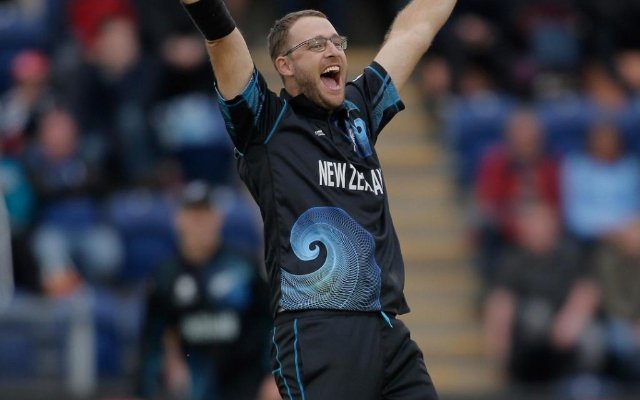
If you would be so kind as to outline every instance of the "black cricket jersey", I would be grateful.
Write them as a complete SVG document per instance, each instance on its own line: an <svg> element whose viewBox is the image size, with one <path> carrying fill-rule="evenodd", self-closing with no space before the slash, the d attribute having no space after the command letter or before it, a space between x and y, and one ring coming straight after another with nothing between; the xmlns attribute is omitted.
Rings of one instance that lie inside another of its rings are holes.
<svg viewBox="0 0 640 400"><path fill-rule="evenodd" d="M404 268L399 242L392 221L381 166L374 146L381 130L404 106L388 73L374 61L361 75L346 85L346 97L342 106L331 112L321 109L303 95L292 97L283 89L279 97L269 89L263 77L256 69L244 91L234 99L225 100L218 94L227 129L236 147L239 173L260 208L264 224L265 258L271 289L271 309L274 314L281 308L285 310L327 309L365 311L383 311L399 315L409 311L403 292Z"/></svg>
<svg viewBox="0 0 640 400"><path fill-rule="evenodd" d="M209 260L199 265L193 265L181 256L173 257L162 263L154 276L147 299L143 336L141 343L142 354L137 392L140 398L158 398L159 379L161 373L164 333L172 328L179 336L181 349L191 373L190 400L217 399L255 399L260 384L269 370L268 359L270 319L268 304L268 288L260 277L257 263L243 254L222 247Z"/></svg>
<svg viewBox="0 0 640 400"><path fill-rule="evenodd" d="M268 310L265 303L268 297L266 285L259 276L258 265L243 255L222 248L212 258L202 265L194 266L181 257L168 260L162 264L154 278L153 286L148 298L147 311L148 328L157 330L150 335L162 333L166 327L173 327L178 333L185 354L203 353L207 359L221 368L229 368L235 363L252 358L267 348L267 343L260 342L258 332L268 332Z"/></svg>

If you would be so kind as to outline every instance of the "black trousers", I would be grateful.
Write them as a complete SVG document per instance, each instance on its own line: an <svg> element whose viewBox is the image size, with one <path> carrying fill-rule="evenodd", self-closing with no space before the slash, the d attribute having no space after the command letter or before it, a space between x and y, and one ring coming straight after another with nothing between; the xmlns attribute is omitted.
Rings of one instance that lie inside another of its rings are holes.
<svg viewBox="0 0 640 400"><path fill-rule="evenodd" d="M276 317L271 336L271 358L273 371L281 396L285 400L437 400L438 396L425 366L422 353L410 336L409 331L401 320L375 312L354 312L313 310L298 312L282 312Z"/></svg>

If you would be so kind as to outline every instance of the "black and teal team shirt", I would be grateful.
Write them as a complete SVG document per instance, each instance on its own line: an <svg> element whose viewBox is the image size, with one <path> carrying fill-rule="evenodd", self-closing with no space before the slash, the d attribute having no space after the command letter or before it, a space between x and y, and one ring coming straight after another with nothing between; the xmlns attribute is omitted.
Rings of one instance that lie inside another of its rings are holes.
<svg viewBox="0 0 640 400"><path fill-rule="evenodd" d="M381 130L404 106L391 79L382 66L373 61L355 81L347 83L345 100L342 106L331 112L321 109L303 95L291 97L284 89L279 96L269 90L263 76L256 70L242 93L232 100L219 99L226 126L236 147L240 175L258 204L264 221L265 257L271 288L271 309L274 314L281 308L287 310L328 309L363 311L383 311L399 315L409 311L403 292L404 268L400 247L391 217L381 166L374 146Z"/></svg>

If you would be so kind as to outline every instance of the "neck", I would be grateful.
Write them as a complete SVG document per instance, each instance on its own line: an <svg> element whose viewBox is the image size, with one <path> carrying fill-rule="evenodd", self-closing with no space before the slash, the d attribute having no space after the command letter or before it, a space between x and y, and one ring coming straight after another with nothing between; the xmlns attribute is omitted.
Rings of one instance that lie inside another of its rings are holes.
<svg viewBox="0 0 640 400"><path fill-rule="evenodd" d="M190 247L187 245L184 246L182 251L184 259L190 264L194 266L201 266L213 257L219 249L219 244L212 244L208 246L196 246Z"/></svg>
<svg viewBox="0 0 640 400"><path fill-rule="evenodd" d="M299 95L301 93L298 86L293 83L289 82L285 82L284 87L286 91L291 97L295 97Z"/></svg>

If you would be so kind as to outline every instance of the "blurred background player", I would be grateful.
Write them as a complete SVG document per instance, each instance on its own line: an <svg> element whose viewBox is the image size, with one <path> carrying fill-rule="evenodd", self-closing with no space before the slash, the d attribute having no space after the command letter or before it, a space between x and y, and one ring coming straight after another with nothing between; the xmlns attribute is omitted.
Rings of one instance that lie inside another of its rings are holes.
<svg viewBox="0 0 640 400"><path fill-rule="evenodd" d="M153 398L164 389L175 395L194 400L255 400L260 390L268 390L268 385L275 386L268 367L268 340L269 322L268 301L266 284L259 275L259 266L252 257L229 249L222 244L221 230L223 221L220 212L216 210L210 187L201 181L194 181L186 186L182 194L180 207L175 216L175 227L178 237L180 254L178 258L168 260L160 267L151 285L147 303L143 345L144 356L142 364L140 391L145 398ZM158 384L158 378L162 378L162 385Z"/></svg>

